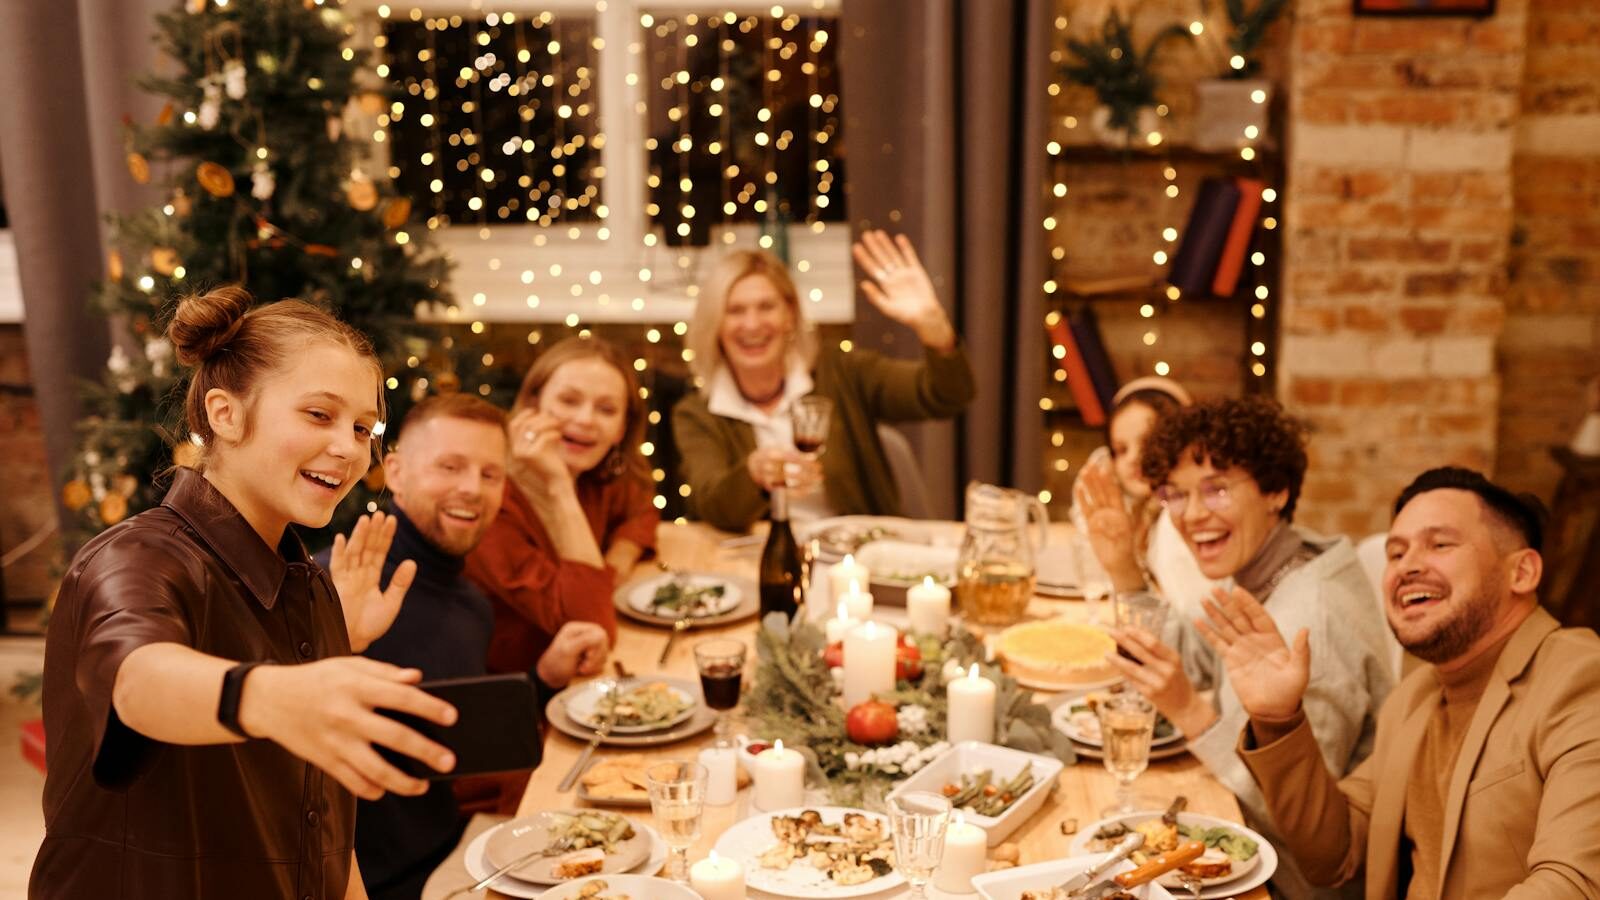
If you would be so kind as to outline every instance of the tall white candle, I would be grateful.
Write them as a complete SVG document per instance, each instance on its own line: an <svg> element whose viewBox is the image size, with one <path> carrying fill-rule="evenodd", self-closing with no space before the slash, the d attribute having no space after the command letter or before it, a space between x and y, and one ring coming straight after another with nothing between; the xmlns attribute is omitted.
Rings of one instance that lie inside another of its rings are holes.
<svg viewBox="0 0 1600 900"><path fill-rule="evenodd" d="M966 676L951 680L947 686L948 720L948 739L952 744L965 740L972 740L987 743L993 742L996 698L996 686L992 681L979 675L977 663L973 663Z"/></svg>
<svg viewBox="0 0 1600 900"><path fill-rule="evenodd" d="M706 769L708 774L705 796L705 804L711 806L724 806L732 804L737 799L738 763L738 755L741 751L734 747L709 747L699 751L698 760Z"/></svg>
<svg viewBox="0 0 1600 900"><path fill-rule="evenodd" d="M907 609L911 632L921 634L945 635L947 629L951 606L951 593L947 588L933 580L931 576L926 576L921 584L913 585L907 592Z"/></svg>
<svg viewBox="0 0 1600 900"><path fill-rule="evenodd" d="M869 621L848 632L844 639L844 675L842 692L845 706L847 710L877 693L888 693L894 689L896 652L899 637L897 631L891 626Z"/></svg>
<svg viewBox="0 0 1600 900"><path fill-rule="evenodd" d="M829 571L829 580L833 598L842 597L849 588L850 582L854 581L864 586L870 583L870 569L856 561L852 554L846 554L843 560L831 567Z"/></svg>
<svg viewBox="0 0 1600 900"><path fill-rule="evenodd" d="M943 856L933 878L933 884L940 891L951 893L966 894L976 892L971 880L974 876L984 873L987 867L987 834L984 829L966 822L963 813L957 811L946 831Z"/></svg>
<svg viewBox="0 0 1600 900"><path fill-rule="evenodd" d="M744 869L737 860L720 857L713 849L707 858L699 861L692 866L689 873L691 886L705 900L742 900L746 897Z"/></svg>
<svg viewBox="0 0 1600 900"><path fill-rule="evenodd" d="M825 624L826 639L829 644L842 641L847 633L859 623L850 616L846 603L841 599L836 608L837 612L836 616L827 620Z"/></svg>
<svg viewBox="0 0 1600 900"><path fill-rule="evenodd" d="M872 595L863 582L851 580L848 586L843 594L836 595L846 608L850 617L857 621L866 621L871 617L874 606L874 601Z"/></svg>
<svg viewBox="0 0 1600 900"><path fill-rule="evenodd" d="M752 765L753 801L756 808L763 811L774 811L804 805L804 759L798 752L785 748L780 738L773 747L757 755Z"/></svg>

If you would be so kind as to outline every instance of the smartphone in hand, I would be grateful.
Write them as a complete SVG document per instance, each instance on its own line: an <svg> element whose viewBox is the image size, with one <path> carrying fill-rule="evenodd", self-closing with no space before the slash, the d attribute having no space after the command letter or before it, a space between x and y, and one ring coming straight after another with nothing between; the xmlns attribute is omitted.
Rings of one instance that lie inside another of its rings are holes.
<svg viewBox="0 0 1600 900"><path fill-rule="evenodd" d="M446 727L395 710L379 709L380 713L388 716L452 751L457 759L455 769L441 774L425 763L390 748L374 745L384 759L412 777L435 780L536 768L542 759L542 734L540 728L542 714L533 682L524 674L506 674L422 682L419 688L457 708L456 724Z"/></svg>

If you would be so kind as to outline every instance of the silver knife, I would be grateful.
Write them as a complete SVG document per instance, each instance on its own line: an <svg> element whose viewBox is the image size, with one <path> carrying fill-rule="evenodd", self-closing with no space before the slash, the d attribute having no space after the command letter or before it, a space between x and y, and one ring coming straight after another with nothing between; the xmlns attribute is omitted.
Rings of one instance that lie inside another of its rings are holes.
<svg viewBox="0 0 1600 900"><path fill-rule="evenodd" d="M1142 847L1145 841L1145 836L1137 832L1131 832L1112 848L1111 855L1058 886L1055 891L1065 894L1071 894L1081 890L1093 882L1111 868L1125 859L1132 853Z"/></svg>
<svg viewBox="0 0 1600 900"><path fill-rule="evenodd" d="M601 715L593 737L575 762L573 766L563 778L557 788L558 792L565 792L571 790L597 747L609 734L613 725L614 713ZM615 687L607 689L608 694Z"/></svg>
<svg viewBox="0 0 1600 900"><path fill-rule="evenodd" d="M667 661L674 643L678 636L691 627L691 622L687 612L682 612L674 623L658 660L658 665L664 665Z"/></svg>
<svg viewBox="0 0 1600 900"><path fill-rule="evenodd" d="M1138 867L1086 888L1071 896L1073 900L1100 900L1147 883L1168 872L1187 864L1200 856L1205 851L1205 845L1199 841L1187 841L1179 844L1176 848L1150 860Z"/></svg>

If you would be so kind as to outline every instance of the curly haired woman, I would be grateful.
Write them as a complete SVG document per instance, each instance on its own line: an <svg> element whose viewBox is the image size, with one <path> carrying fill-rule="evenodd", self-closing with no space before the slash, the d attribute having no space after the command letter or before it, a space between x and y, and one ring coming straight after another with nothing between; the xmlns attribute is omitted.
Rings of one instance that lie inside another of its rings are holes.
<svg viewBox="0 0 1600 900"><path fill-rule="evenodd" d="M1315 725L1321 752L1331 771L1342 774L1354 769L1373 749L1377 710L1395 682L1388 661L1386 621L1349 540L1324 538L1291 525L1307 465L1305 427L1268 399L1217 400L1179 409L1159 420L1142 445L1142 472L1208 579L1232 579L1233 591L1245 590L1262 603L1285 635L1308 630L1314 661L1303 711ZM1138 628L1117 629L1116 638L1137 660L1109 659L1188 738L1188 749L1238 798L1248 818L1273 837L1263 797L1235 749L1248 718L1215 653L1190 623L1170 615L1162 639ZM1338 895L1316 893L1286 856L1273 880L1276 895L1294 898ZM1199 692L1214 689L1214 701Z"/></svg>

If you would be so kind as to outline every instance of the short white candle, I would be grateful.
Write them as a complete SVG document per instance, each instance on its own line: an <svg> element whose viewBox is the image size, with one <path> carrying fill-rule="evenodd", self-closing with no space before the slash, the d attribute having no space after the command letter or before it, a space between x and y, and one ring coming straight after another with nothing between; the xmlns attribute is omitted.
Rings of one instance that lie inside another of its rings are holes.
<svg viewBox="0 0 1600 900"><path fill-rule="evenodd" d="M857 621L850 616L846 603L842 599L837 606L837 615L825 622L826 641L830 644L842 641L847 633L857 625Z"/></svg>
<svg viewBox="0 0 1600 900"><path fill-rule="evenodd" d="M966 677L953 679L947 686L948 722L948 740L953 744L967 739L987 743L993 742L996 698L996 686L992 681L979 675L977 663L972 663Z"/></svg>
<svg viewBox="0 0 1600 900"><path fill-rule="evenodd" d="M742 900L746 896L744 869L737 860L719 857L713 849L707 858L699 861L691 867L689 874L692 887L705 900Z"/></svg>
<svg viewBox="0 0 1600 900"><path fill-rule="evenodd" d="M957 811L946 831L943 856L933 878L934 887L943 892L964 894L976 892L970 879L986 871L988 836L984 829L966 822L963 813Z"/></svg>
<svg viewBox="0 0 1600 900"><path fill-rule="evenodd" d="M846 634L843 647L844 661L843 700L847 710L877 693L889 693L895 688L895 664L899 635L894 627L870 621L853 629Z"/></svg>
<svg viewBox="0 0 1600 900"><path fill-rule="evenodd" d="M804 805L804 781L805 765L803 757L797 751L785 749L780 738L772 748L758 754L752 766L753 800L756 808L763 811L774 811Z"/></svg>
<svg viewBox="0 0 1600 900"><path fill-rule="evenodd" d="M870 581L870 570L855 560L852 554L846 554L843 560L829 568L829 583L834 597L842 597L849 589L850 582L854 581L866 586Z"/></svg>
<svg viewBox="0 0 1600 900"><path fill-rule="evenodd" d="M926 576L921 584L914 585L907 591L907 609L911 632L921 634L944 635L947 631L951 605L951 594L948 588L936 582L930 576Z"/></svg>
<svg viewBox="0 0 1600 900"><path fill-rule="evenodd" d="M737 799L738 781L738 755L740 751L734 747L708 747L699 751L698 760L706 769L708 774L705 796L705 805L716 806L725 806L733 803Z"/></svg>
<svg viewBox="0 0 1600 900"><path fill-rule="evenodd" d="M874 600L869 590L861 583L852 579L844 593L837 595L852 619L863 622L871 618L874 606Z"/></svg>

